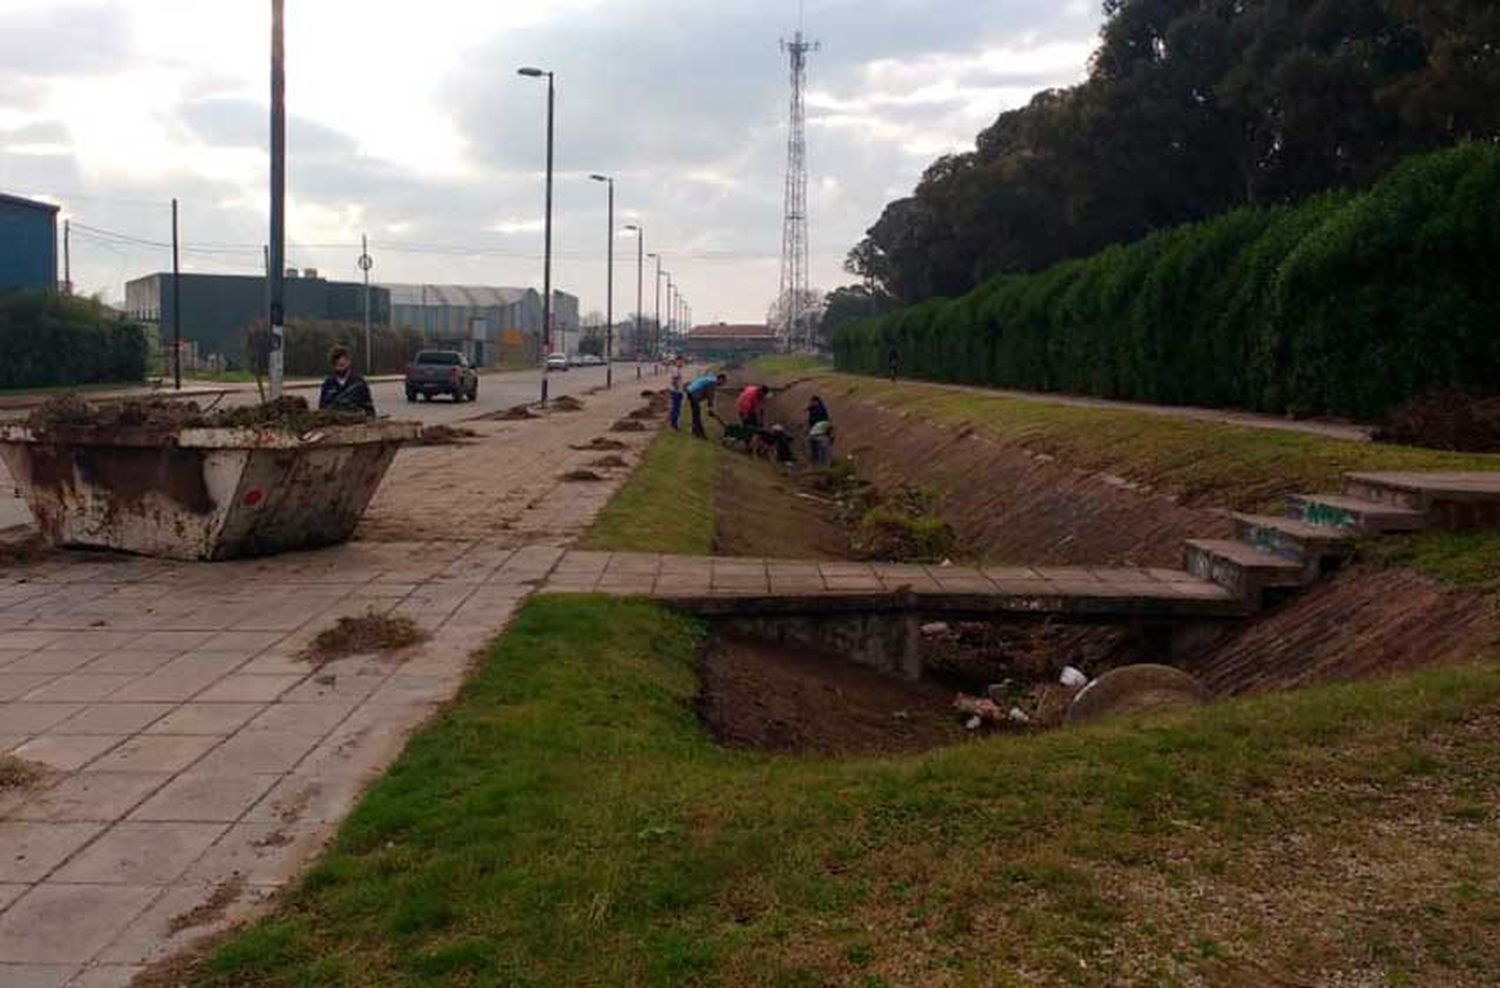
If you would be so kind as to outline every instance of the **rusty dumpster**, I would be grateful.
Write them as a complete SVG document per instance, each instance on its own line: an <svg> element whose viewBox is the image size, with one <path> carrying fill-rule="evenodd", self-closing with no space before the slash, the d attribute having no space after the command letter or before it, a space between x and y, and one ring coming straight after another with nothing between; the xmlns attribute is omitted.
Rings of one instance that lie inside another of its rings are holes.
<svg viewBox="0 0 1500 988"><path fill-rule="evenodd" d="M71 427L36 431L25 425L0 426L0 454L23 495L43 535L55 545L113 550L184 560L221 560L336 544L349 539L401 445L421 435L417 424L384 422L319 428L303 434L268 428L185 428L165 434L160 429Z"/></svg>

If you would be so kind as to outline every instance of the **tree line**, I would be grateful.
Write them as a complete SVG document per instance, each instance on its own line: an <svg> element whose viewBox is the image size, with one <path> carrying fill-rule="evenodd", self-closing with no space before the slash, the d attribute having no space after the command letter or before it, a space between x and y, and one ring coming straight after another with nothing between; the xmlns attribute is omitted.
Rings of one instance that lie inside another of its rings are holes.
<svg viewBox="0 0 1500 988"><path fill-rule="evenodd" d="M1366 187L1407 155L1500 134L1500 5L1492 0L1105 0L1106 23L1086 81L1072 88L1042 92L1027 107L1004 113L978 137L975 151L943 157L929 167L913 195L891 203L848 258L847 268L866 283L831 296L825 331L849 319L934 297L961 295L998 274L1029 272L1246 205L1267 207L1296 202L1330 189Z"/></svg>
<svg viewBox="0 0 1500 988"><path fill-rule="evenodd" d="M1500 251L1500 144L1474 143L1410 158L1367 191L1333 190L1294 206L1244 207L1203 223L1180 226L1033 274L995 276L957 299L936 299L839 327L833 339L840 369L883 374L894 360L903 375L963 383L1060 391L1165 403L1236 407L1299 415L1329 414L1372 420L1410 398L1450 387L1494 395L1500 384L1500 281L1493 270Z"/></svg>

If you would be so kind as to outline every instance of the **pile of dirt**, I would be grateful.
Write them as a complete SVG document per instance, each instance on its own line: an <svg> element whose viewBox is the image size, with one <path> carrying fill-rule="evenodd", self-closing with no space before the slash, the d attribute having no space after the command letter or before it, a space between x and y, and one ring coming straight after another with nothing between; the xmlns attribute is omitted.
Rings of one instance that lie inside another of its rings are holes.
<svg viewBox="0 0 1500 988"><path fill-rule="evenodd" d="M629 467L629 461L618 455L610 455L593 461L588 465L595 468L608 469L617 469Z"/></svg>
<svg viewBox="0 0 1500 988"><path fill-rule="evenodd" d="M1410 401L1394 410L1373 436L1377 442L1415 446L1440 450L1481 453L1500 453L1500 397L1481 397L1459 390L1445 390Z"/></svg>
<svg viewBox="0 0 1500 988"><path fill-rule="evenodd" d="M576 483L580 482L587 483L602 482L606 478L591 470L582 469L570 471L564 474L560 478L563 482Z"/></svg>
<svg viewBox="0 0 1500 988"><path fill-rule="evenodd" d="M65 431L105 432L124 429L139 429L168 433L190 428L250 428L303 433L320 428L363 424L366 420L362 412L316 411L300 396L286 396L271 402L208 412L194 402L159 398L147 398L92 404L74 395L59 395L33 410L27 419L27 425L39 434L49 434Z"/></svg>
<svg viewBox="0 0 1500 988"><path fill-rule="evenodd" d="M460 427L439 424L425 427L422 431L421 436L416 445L427 446L465 445L468 439L476 438L478 434L472 430Z"/></svg>
<svg viewBox="0 0 1500 988"><path fill-rule="evenodd" d="M587 444L569 446L576 451L615 451L629 449L628 444L622 442L601 437L596 437Z"/></svg>
<svg viewBox="0 0 1500 988"><path fill-rule="evenodd" d="M44 767L11 755L0 755L0 793L33 787L45 777L47 771Z"/></svg>
<svg viewBox="0 0 1500 988"><path fill-rule="evenodd" d="M485 420L496 421L521 421L537 419L542 417L531 410L528 405L522 404L498 412L490 413L481 417Z"/></svg>
<svg viewBox="0 0 1500 988"><path fill-rule="evenodd" d="M552 400L549 407L554 411L567 413L576 412L583 410L585 406L583 402L571 396L565 395Z"/></svg>
<svg viewBox="0 0 1500 988"><path fill-rule="evenodd" d="M966 736L953 712L951 691L932 683L904 681L834 657L742 640L718 640L703 659L698 709L704 726L718 741L729 746L783 753L814 753L836 755L914 751L955 743Z"/></svg>
<svg viewBox="0 0 1500 988"><path fill-rule="evenodd" d="M625 419L616 422L612 425L609 431L613 433L635 433L647 431L647 427L643 422L633 419Z"/></svg>
<svg viewBox="0 0 1500 988"><path fill-rule="evenodd" d="M332 627L320 632L303 653L302 658L319 664L352 655L387 652L418 645L429 637L410 617L385 615L371 611L358 617L343 617Z"/></svg>

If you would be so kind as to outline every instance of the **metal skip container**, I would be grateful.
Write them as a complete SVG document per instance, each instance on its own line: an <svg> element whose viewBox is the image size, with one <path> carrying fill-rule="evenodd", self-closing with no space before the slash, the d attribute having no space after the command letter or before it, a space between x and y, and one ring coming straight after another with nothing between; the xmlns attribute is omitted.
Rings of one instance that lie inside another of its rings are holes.
<svg viewBox="0 0 1500 988"><path fill-rule="evenodd" d="M0 455L23 494L44 537L57 546L115 550L171 559L213 561L339 544L349 539L402 444L418 439L422 428L414 423L372 423L321 428L300 434L275 429L243 428L58 427L39 432L23 425L0 426Z"/></svg>

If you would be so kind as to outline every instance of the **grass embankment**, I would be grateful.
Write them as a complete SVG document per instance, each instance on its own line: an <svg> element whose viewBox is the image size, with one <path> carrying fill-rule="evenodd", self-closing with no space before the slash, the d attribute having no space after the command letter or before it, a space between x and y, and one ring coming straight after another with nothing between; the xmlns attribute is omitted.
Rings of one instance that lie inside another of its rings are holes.
<svg viewBox="0 0 1500 988"><path fill-rule="evenodd" d="M701 734L692 711L701 627L649 605L592 598L542 598L529 604L454 705L416 738L341 829L330 851L272 916L226 943L196 972L195 985L878 986L1354 983L1480 985L1500 980L1500 841L1493 795L1500 772L1500 671L1446 669L1395 683L1328 688L1221 705L1197 714L1020 739L1002 738L896 759L832 761L781 759L719 749Z"/></svg>
<svg viewBox="0 0 1500 988"><path fill-rule="evenodd" d="M822 393L870 402L886 409L912 414L955 430L971 430L1001 442L1051 456L1075 468L1119 476L1199 506L1276 511L1279 500L1294 492L1340 491L1345 472L1500 470L1500 456L1455 453L1389 445L1343 441L1321 436L1180 418L1126 409L1103 409L993 395L974 390L827 372L818 376ZM1403 565L1456 585L1500 591L1500 532L1434 533L1376 540L1370 547L1371 555L1392 565Z"/></svg>
<svg viewBox="0 0 1500 988"><path fill-rule="evenodd" d="M617 494L609 502L577 544L589 550L656 552L695 555L710 555L714 543L716 485L722 450L716 442L696 441L684 433L664 431L650 444L643 459Z"/></svg>

